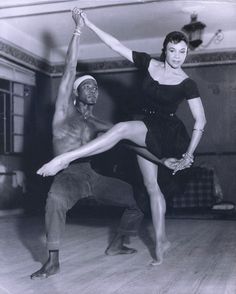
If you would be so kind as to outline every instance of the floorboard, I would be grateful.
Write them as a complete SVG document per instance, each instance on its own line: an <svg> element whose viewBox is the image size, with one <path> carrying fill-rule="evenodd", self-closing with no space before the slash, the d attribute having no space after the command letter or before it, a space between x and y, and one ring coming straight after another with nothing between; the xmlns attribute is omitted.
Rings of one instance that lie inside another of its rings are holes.
<svg viewBox="0 0 236 294"><path fill-rule="evenodd" d="M0 218L0 228L1 234L0 243L1 261L0 274L0 294L135 294L236 294L236 222L232 220L186 219L167 219L167 233L172 245L162 265L153 268L149 264L153 250L153 231L150 219L145 219L141 227L139 236L130 238L128 245L138 249L138 254L127 256L123 255L110 257L105 255L104 251L118 223L119 218L82 218L69 220L64 235L61 251L61 273L44 280L30 280L30 274L39 268L47 257L45 246L44 223L41 216L5 216Z"/></svg>

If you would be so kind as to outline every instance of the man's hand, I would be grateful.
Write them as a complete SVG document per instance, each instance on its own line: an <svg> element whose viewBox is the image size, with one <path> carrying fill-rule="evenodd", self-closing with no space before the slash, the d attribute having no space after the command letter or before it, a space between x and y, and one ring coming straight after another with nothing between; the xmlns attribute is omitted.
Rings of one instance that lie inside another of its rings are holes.
<svg viewBox="0 0 236 294"><path fill-rule="evenodd" d="M170 169L175 170L175 169L177 166L179 162L179 160L175 158L168 158L163 160L163 165Z"/></svg>

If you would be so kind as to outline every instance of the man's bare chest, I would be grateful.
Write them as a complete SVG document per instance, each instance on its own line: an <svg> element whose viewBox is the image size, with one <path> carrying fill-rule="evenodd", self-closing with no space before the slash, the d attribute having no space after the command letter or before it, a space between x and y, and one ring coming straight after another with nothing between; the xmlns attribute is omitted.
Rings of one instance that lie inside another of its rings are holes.
<svg viewBox="0 0 236 294"><path fill-rule="evenodd" d="M81 115L77 114L77 116L68 117L57 129L54 133L54 148L56 144L59 149L63 149L63 151L70 149L78 148L78 147L87 143L96 137L98 133L98 128L95 120L92 116L86 119Z"/></svg>

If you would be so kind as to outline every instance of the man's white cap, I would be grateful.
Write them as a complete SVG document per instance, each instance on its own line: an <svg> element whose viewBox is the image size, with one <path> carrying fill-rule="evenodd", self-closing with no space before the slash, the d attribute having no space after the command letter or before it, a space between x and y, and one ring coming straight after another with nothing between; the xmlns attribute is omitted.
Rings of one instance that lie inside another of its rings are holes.
<svg viewBox="0 0 236 294"><path fill-rule="evenodd" d="M91 79L95 81L96 82L95 78L90 75L86 75L82 76L75 80L74 84L73 85L73 91L76 96L78 96L77 89L82 82L86 80Z"/></svg>

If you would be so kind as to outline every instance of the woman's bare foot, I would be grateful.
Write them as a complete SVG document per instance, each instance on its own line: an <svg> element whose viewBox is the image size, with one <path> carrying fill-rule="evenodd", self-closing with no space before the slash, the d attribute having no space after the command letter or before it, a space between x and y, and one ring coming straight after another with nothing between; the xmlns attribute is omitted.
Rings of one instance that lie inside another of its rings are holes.
<svg viewBox="0 0 236 294"><path fill-rule="evenodd" d="M152 266L156 266L162 264L164 256L164 254L168 251L171 246L171 243L168 241L164 241L166 242L158 242L156 246L156 259L151 262L150 265Z"/></svg>
<svg viewBox="0 0 236 294"><path fill-rule="evenodd" d="M37 172L37 174L41 175L45 177L46 176L53 176L59 172L60 171L68 167L69 163L62 159L60 155L59 155L47 163L42 166Z"/></svg>

